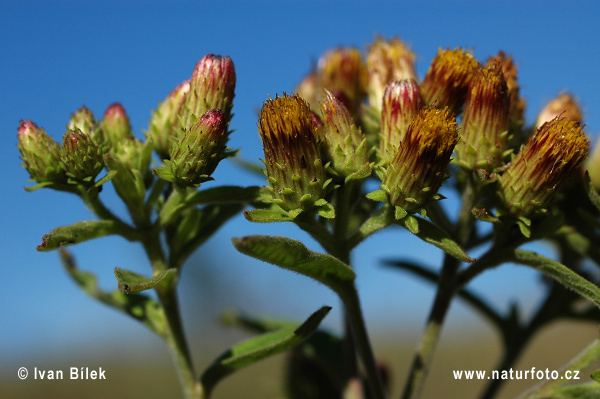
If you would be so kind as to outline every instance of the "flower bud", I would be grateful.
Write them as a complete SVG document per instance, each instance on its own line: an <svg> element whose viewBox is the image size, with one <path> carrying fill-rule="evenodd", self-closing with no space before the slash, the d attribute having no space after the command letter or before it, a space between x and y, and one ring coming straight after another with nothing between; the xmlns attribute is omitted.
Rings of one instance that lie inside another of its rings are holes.
<svg viewBox="0 0 600 399"><path fill-rule="evenodd" d="M159 155L161 159L168 159L173 141L177 138L176 127L178 121L177 117L184 103L185 95L190 91L190 81L188 80L178 85L159 106L153 113L151 118L147 136L152 140L154 151Z"/></svg>
<svg viewBox="0 0 600 399"><path fill-rule="evenodd" d="M461 165L469 169L483 169L489 172L502 164L503 155L508 148L508 139L510 100L507 86L501 68L498 64L493 64L481 70L470 83L467 95L462 119L461 140L456 147L456 158Z"/></svg>
<svg viewBox="0 0 600 399"><path fill-rule="evenodd" d="M218 109L224 114L226 124L230 121L236 80L236 76L233 62L231 58L212 54L208 54L201 59L195 67L190 82L190 90L185 96L184 109L182 110L181 127L183 130L187 130L194 124L195 120L206 114L209 110Z"/></svg>
<svg viewBox="0 0 600 399"><path fill-rule="evenodd" d="M91 137L79 130L74 130L65 134L63 138L63 145L60 152L61 158L61 163L66 172L66 175L72 180L78 183L89 182L93 182L104 166L102 155L102 151L93 141Z"/></svg>
<svg viewBox="0 0 600 399"><path fill-rule="evenodd" d="M512 56L507 56L502 50L495 56L491 57L487 60L486 67L495 64L500 65L506 82L510 99L509 116L510 125L520 129L524 121L525 101L519 94L519 86L517 78L518 73L516 65L514 64Z"/></svg>
<svg viewBox="0 0 600 399"><path fill-rule="evenodd" d="M105 112L101 125L104 136L109 142L111 147L118 147L123 140L133 138L129 119L123 106L119 103L115 103L110 105Z"/></svg>
<svg viewBox="0 0 600 399"><path fill-rule="evenodd" d="M385 40L378 36L369 48L367 57L369 106L377 111L381 111L382 107L382 101L386 86L393 81L413 80L417 81L415 70L414 61L415 55L404 42L398 38L394 38L390 40Z"/></svg>
<svg viewBox="0 0 600 399"><path fill-rule="evenodd" d="M320 80L320 86L325 89L335 94L338 99L343 96L346 100L345 104L352 115L357 115L361 104L365 95L367 80L367 71L360 50L353 48L338 48L326 52L319 60L317 72Z"/></svg>
<svg viewBox="0 0 600 399"><path fill-rule="evenodd" d="M323 91L319 77L317 75L317 71L313 68L302 80L298 85L296 89L296 94L302 98L309 103L311 110L315 112L320 110L319 102L321 99L321 94Z"/></svg>
<svg viewBox="0 0 600 399"><path fill-rule="evenodd" d="M432 105L439 108L447 106L451 113L458 114L463 106L469 85L478 70L481 66L471 52L458 48L454 50L445 49L439 49L437 54L434 58L426 75L420 87L422 96L426 105Z"/></svg>
<svg viewBox="0 0 600 399"><path fill-rule="evenodd" d="M224 158L227 139L227 123L223 112L215 109L207 112L198 119L171 148L170 159L170 167L176 183L181 186L197 186L201 183L211 179L210 175L214 172L219 162Z"/></svg>
<svg viewBox="0 0 600 399"><path fill-rule="evenodd" d="M146 157L142 154L144 143L133 137L124 137L119 145L113 148L110 154L129 170L138 170L143 173L149 172L150 157Z"/></svg>
<svg viewBox="0 0 600 399"><path fill-rule="evenodd" d="M553 194L566 179L581 166L588 153L589 141L582 127L579 123L567 120L566 118L558 117L542 125L513 159L499 179L500 193L507 210L516 217L527 216L547 205Z"/></svg>
<svg viewBox="0 0 600 399"><path fill-rule="evenodd" d="M323 135L326 152L331 162L333 168L341 177L346 177L357 171L366 164L368 163L368 152L366 146L366 138L362 135L361 130L357 128L347 108L330 92L326 92L325 100L321 106L324 118Z"/></svg>
<svg viewBox="0 0 600 399"><path fill-rule="evenodd" d="M32 179L38 182L54 182L59 183L65 181L65 172L60 163L60 150L59 146L56 142L34 123L30 121L21 121L18 128L18 148L21 154L21 159L23 162L23 166L29 173Z"/></svg>
<svg viewBox="0 0 600 399"><path fill-rule="evenodd" d="M298 209L309 210L325 193L325 176L323 164L319 154L318 142L311 119L311 113L308 103L297 95L289 96L284 93L283 97L276 97L265 102L261 110L258 127L263 143L265 158L266 174L270 185L268 189L273 197L273 201L286 211Z"/></svg>
<svg viewBox="0 0 600 399"><path fill-rule="evenodd" d="M399 146L385 173L381 188L387 195L390 204L402 208L409 213L416 212L425 205L436 193L445 178L452 152L458 140L457 122L447 108L442 109L434 108L423 108L411 122L404 139Z"/></svg>
<svg viewBox="0 0 600 399"><path fill-rule="evenodd" d="M84 106L77 110L74 114L71 114L70 122L67 126L67 131L74 131L79 130L90 137L96 145L102 145L105 140L103 133L100 129L98 121L95 118L91 110Z"/></svg>
<svg viewBox="0 0 600 399"><path fill-rule="evenodd" d="M572 94L565 93L561 93L554 99L547 104L538 116L536 123L536 128L540 127L545 123L559 116L561 116L571 121L576 122L581 124L583 119L583 114L576 99L574 98Z"/></svg>
<svg viewBox="0 0 600 399"><path fill-rule="evenodd" d="M381 156L385 161L389 161L396 151L404 137L412 120L420 111L422 104L421 96L418 84L415 80L406 80L391 82L386 88L383 99L383 105L381 117L381 125L380 146Z"/></svg>

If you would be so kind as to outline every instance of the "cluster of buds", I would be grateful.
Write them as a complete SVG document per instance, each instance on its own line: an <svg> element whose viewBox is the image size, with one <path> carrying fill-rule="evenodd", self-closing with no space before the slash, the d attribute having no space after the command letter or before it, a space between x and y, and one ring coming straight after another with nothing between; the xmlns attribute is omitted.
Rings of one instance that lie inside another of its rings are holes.
<svg viewBox="0 0 600 399"><path fill-rule="evenodd" d="M154 170L158 177L173 182L179 187L189 187L198 186L209 179L220 161L227 156L226 145L229 133L228 128L231 117L236 80L235 70L232 60L228 57L209 54L202 58L195 67L191 79L177 86L153 114L148 135L154 144L155 150L164 161L164 166Z"/></svg>

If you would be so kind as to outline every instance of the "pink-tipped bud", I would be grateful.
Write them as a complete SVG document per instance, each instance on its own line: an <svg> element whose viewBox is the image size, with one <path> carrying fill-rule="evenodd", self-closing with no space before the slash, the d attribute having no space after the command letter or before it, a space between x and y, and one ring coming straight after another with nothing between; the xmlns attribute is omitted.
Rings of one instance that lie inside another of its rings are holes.
<svg viewBox="0 0 600 399"><path fill-rule="evenodd" d="M91 137L79 130L75 130L65 134L63 138L63 145L61 149L61 163L68 177L75 183L93 183L95 178L100 172L104 166L102 150L92 141Z"/></svg>
<svg viewBox="0 0 600 399"><path fill-rule="evenodd" d="M211 175L225 155L225 150L227 139L227 123L223 112L217 109L208 111L198 119L172 147L170 157L170 167L175 183L181 186L197 186L201 183L211 179Z"/></svg>
<svg viewBox="0 0 600 399"><path fill-rule="evenodd" d="M581 124L583 120L583 113L577 101L572 94L566 93L561 93L554 99L547 104L538 116L536 123L536 128L540 127L545 123L554 119L557 117L561 116L568 120Z"/></svg>
<svg viewBox="0 0 600 399"><path fill-rule="evenodd" d="M118 147L122 140L133 138L129 119L123 106L119 103L115 103L110 105L105 112L101 125L104 136L108 141L112 147Z"/></svg>
<svg viewBox="0 0 600 399"><path fill-rule="evenodd" d="M386 86L394 81L413 80L417 79L415 71L414 59L415 55L405 43L398 38L393 38L388 41L378 36L369 48L367 57L368 81L368 90L369 106L378 112L382 110L382 101Z"/></svg>
<svg viewBox="0 0 600 399"><path fill-rule="evenodd" d="M40 183L45 182L53 182L60 183L65 181L65 172L60 163L60 149L58 144L32 121L21 121L18 128L18 148L21 154L21 159L23 162L23 166L29 173L32 179Z"/></svg>
<svg viewBox="0 0 600 399"><path fill-rule="evenodd" d="M335 94L338 99L345 98L344 103L352 115L357 115L361 104L366 93L367 77L367 72L366 67L359 49L350 47L346 48L339 48L327 51L319 60L317 71L321 87Z"/></svg>
<svg viewBox="0 0 600 399"><path fill-rule="evenodd" d="M70 120L67 126L67 131L72 131L79 130L90 137L96 145L102 145L106 140L100 128L98 120L96 120L91 110L84 106L83 106L70 116Z"/></svg>
<svg viewBox="0 0 600 399"><path fill-rule="evenodd" d="M190 129L194 122L210 110L216 109L222 112L227 123L230 121L236 82L236 75L233 62L230 57L216 55L212 54L208 54L201 59L195 67L190 82L190 89L185 98L184 108L182 111L181 127L184 131Z"/></svg>
<svg viewBox="0 0 600 399"><path fill-rule="evenodd" d="M147 136L152 142L154 150L162 159L169 159L170 149L174 141L178 135L177 131L178 115L184 104L185 96L190 91L190 81L188 80L178 85L159 106L153 113L151 118Z"/></svg>
<svg viewBox="0 0 600 399"><path fill-rule="evenodd" d="M381 119L380 149L382 159L389 161L403 140L405 135L412 120L419 112L422 106L422 101L419 87L415 80L405 80L390 83L386 88L383 99L383 105Z"/></svg>

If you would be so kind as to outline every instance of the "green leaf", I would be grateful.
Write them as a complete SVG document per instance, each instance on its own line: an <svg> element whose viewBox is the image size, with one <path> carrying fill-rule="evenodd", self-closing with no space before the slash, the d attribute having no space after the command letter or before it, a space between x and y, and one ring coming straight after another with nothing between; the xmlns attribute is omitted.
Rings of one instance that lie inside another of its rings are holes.
<svg viewBox="0 0 600 399"><path fill-rule="evenodd" d="M476 260L468 256L460 246L451 238L449 234L436 225L425 219L419 219L418 224L418 232L413 234L425 241L436 246L457 259L466 262L473 262Z"/></svg>
<svg viewBox="0 0 600 399"><path fill-rule="evenodd" d="M128 295L118 291L107 292L100 289L98 285L96 276L89 272L81 271L77 266L73 257L68 251L61 249L60 252L62 262L65 269L73 280L86 294L104 304L125 313L144 324L151 330L157 334L164 337L166 336L166 318L162 307L153 299L141 294L136 294Z"/></svg>
<svg viewBox="0 0 600 399"><path fill-rule="evenodd" d="M583 297L593 302L596 306L600 308L600 289L595 285L564 265L560 263L533 252L522 250L514 250L510 257L510 261L532 267L553 278L568 288L573 290Z"/></svg>
<svg viewBox="0 0 600 399"><path fill-rule="evenodd" d="M311 315L303 324L298 327L294 326L284 328L257 336L240 343L231 348L214 361L204 372L201 377L201 383L205 390L208 397L217 383L225 377L242 368L255 363L270 356L286 351L298 345L310 337L311 334L316 331L319 325L331 308L326 305Z"/></svg>
<svg viewBox="0 0 600 399"><path fill-rule="evenodd" d="M349 266L331 255L314 252L308 249L302 242L285 237L265 236L254 235L240 238L233 238L232 241L237 250L247 255L299 273L312 278L328 286L337 292L340 283L350 282L355 279L355 273Z"/></svg>
<svg viewBox="0 0 600 399"><path fill-rule="evenodd" d="M114 273L118 281L118 290L127 294L136 294L142 291L157 287L159 284L166 286L173 283L177 275L177 270L173 268L164 271L150 278L141 275L130 271L118 268L114 268Z"/></svg>
<svg viewBox="0 0 600 399"><path fill-rule="evenodd" d="M116 222L109 220L101 220L99 221L83 221L67 226L58 227L42 237L43 242L35 248L39 251L49 251L57 249L63 246L75 244L100 237L119 233L119 228Z"/></svg>
<svg viewBox="0 0 600 399"><path fill-rule="evenodd" d="M591 378L595 381L599 383L600 383L600 370L595 370L595 371L591 373Z"/></svg>

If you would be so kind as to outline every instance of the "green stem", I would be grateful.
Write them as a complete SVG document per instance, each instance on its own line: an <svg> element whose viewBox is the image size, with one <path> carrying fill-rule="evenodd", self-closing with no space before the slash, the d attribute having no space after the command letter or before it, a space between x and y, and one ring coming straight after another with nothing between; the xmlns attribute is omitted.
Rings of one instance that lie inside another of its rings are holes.
<svg viewBox="0 0 600 399"><path fill-rule="evenodd" d="M426 325L425 329L412 363L407 382L403 394L403 399L418 399L422 393L427 375L433 359L433 354L438 343L444 321L454 295L458 292L459 288L457 279L460 261L445 253L444 262L440 274L437 291ZM471 211L477 198L477 191L473 179L469 178L462 196L462 204L454 231L456 241L463 246L467 244L471 235L474 223Z"/></svg>
<svg viewBox="0 0 600 399"><path fill-rule="evenodd" d="M164 311L168 325L166 331L166 341L172 357L178 372L179 378L184 391L184 397L187 399L200 399L204 398L203 388L200 383L196 378L192 361L185 337L181 320L175 288L162 291L158 291L158 297Z"/></svg>
<svg viewBox="0 0 600 399"><path fill-rule="evenodd" d="M374 355L368 335L364 318L360 305L360 301L354 284L353 282L342 287L337 291L344 304L348 323L351 327L356 346L364 367L371 391L373 399L386 399L385 391L379 374Z"/></svg>
<svg viewBox="0 0 600 399"><path fill-rule="evenodd" d="M176 290L176 283L157 289L158 298L165 314L167 325L165 331L165 339L172 357L175 364L184 393L185 399L200 399L204 398L203 388L200 383L195 377L195 372L182 324ZM161 271L167 270L169 266L166 259L159 237L158 230L146 230L145 238L143 241L143 246L155 273Z"/></svg>

